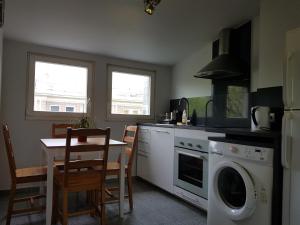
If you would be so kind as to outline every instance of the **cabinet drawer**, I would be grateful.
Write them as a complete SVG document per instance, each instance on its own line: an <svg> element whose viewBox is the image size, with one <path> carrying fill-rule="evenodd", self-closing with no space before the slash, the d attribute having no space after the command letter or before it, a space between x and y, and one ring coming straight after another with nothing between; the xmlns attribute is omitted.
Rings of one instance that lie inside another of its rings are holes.
<svg viewBox="0 0 300 225"><path fill-rule="evenodd" d="M150 152L150 144L147 142L139 140L138 145L138 152L145 153L143 154L148 153Z"/></svg>
<svg viewBox="0 0 300 225"><path fill-rule="evenodd" d="M139 130L139 132L138 137L139 141L149 142L151 138L151 128L140 127Z"/></svg>

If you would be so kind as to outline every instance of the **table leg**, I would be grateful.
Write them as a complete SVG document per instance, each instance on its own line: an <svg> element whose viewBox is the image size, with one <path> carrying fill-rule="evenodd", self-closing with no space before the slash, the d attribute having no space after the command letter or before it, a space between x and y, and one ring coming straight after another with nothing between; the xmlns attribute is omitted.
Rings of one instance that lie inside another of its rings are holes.
<svg viewBox="0 0 300 225"><path fill-rule="evenodd" d="M119 213L121 218L125 217L124 216L124 204L125 186L125 155L126 157L125 151L125 147L122 147L121 153L120 172L120 192Z"/></svg>
<svg viewBox="0 0 300 225"><path fill-rule="evenodd" d="M46 150L47 158L47 186L46 205L46 225L51 225L52 215L52 211L53 193L53 164L54 158L53 154L49 151Z"/></svg>

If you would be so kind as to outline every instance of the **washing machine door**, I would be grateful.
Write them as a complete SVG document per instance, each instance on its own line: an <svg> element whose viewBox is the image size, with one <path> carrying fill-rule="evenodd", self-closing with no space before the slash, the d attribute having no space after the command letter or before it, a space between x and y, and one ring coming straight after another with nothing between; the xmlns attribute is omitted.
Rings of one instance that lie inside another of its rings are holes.
<svg viewBox="0 0 300 225"><path fill-rule="evenodd" d="M232 220L236 221L243 220L251 216L255 210L256 204L256 193L254 184L253 180L248 172L242 166L237 163L228 161L223 161L216 165L215 169L213 173L213 189L217 204L224 213Z"/></svg>

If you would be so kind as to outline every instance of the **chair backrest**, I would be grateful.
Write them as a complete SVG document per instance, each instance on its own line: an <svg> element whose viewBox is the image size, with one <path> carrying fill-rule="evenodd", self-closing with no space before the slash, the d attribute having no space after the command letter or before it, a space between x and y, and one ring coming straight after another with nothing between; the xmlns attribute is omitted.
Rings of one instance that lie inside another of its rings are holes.
<svg viewBox="0 0 300 225"><path fill-rule="evenodd" d="M107 165L109 144L110 136L110 128L102 129L87 129L83 128L77 129L67 128L66 149L64 171L64 184L66 188L68 185L68 177L71 172L75 170L80 171L84 169L95 168L93 167L101 168L101 174L101 178L104 182L105 178ZM100 156L102 152L102 159L82 160L83 159L77 160L71 160L70 154L75 153L82 153L85 152L98 152ZM87 139L87 142L81 143L80 142L72 143L72 138L76 138L79 136L87 136L85 137L93 136Z"/></svg>
<svg viewBox="0 0 300 225"><path fill-rule="evenodd" d="M67 128L74 128L72 129L78 128L78 125L76 124L69 124L65 123L61 124L54 124L56 123L52 124L52 130L51 135L52 133L52 138L66 138L67 134Z"/></svg>
<svg viewBox="0 0 300 225"><path fill-rule="evenodd" d="M137 146L138 132L138 126L134 125L125 125L122 141L127 143L127 147L126 145L125 150L128 160L127 166L128 168L132 166L134 154ZM118 161L120 162L120 155Z"/></svg>
<svg viewBox="0 0 300 225"><path fill-rule="evenodd" d="M8 160L10 170L11 178L12 182L16 182L16 167L14 154L12 144L8 127L6 124L3 124L3 132L6 148L6 149Z"/></svg>

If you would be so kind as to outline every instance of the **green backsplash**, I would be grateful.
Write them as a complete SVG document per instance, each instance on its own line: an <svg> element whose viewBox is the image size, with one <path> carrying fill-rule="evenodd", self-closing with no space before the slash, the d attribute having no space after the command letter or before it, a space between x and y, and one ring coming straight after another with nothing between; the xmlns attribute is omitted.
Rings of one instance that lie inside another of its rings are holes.
<svg viewBox="0 0 300 225"><path fill-rule="evenodd" d="M189 106L190 110L189 115L191 117L193 113L193 110L195 110L198 118L201 117L205 117L205 109L207 101L209 101L211 98L211 96L205 96L203 97L198 97L188 98L189 102ZM209 112L208 112L210 115L210 108L209 106Z"/></svg>

